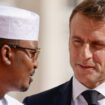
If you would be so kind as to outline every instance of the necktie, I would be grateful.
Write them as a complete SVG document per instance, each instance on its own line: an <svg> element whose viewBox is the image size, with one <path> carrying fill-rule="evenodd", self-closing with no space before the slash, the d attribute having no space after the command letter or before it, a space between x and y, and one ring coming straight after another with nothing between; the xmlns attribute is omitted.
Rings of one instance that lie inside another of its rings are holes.
<svg viewBox="0 0 105 105"><path fill-rule="evenodd" d="M94 90L87 90L86 92L85 90L82 94L86 101L87 101L88 105L99 105L97 101L98 92Z"/></svg>

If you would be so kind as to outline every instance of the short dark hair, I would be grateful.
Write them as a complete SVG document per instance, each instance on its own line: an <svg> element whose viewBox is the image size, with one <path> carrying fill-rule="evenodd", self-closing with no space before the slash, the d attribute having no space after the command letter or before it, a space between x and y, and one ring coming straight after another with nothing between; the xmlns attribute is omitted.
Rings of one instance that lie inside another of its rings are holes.
<svg viewBox="0 0 105 105"><path fill-rule="evenodd" d="M71 14L69 22L71 22L71 21L73 17L76 13L80 13L94 20L99 21L105 21L105 0L83 0L80 4L76 6L72 12L72 14Z"/></svg>
<svg viewBox="0 0 105 105"><path fill-rule="evenodd" d="M3 46L5 44L14 44L12 45L16 44L19 44L20 42L20 40L9 39L1 38L0 39L0 46Z"/></svg>

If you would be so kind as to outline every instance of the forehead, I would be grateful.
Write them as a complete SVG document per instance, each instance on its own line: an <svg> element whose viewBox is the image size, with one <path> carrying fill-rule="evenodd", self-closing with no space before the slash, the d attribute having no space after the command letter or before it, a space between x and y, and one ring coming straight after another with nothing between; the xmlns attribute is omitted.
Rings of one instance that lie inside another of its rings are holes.
<svg viewBox="0 0 105 105"><path fill-rule="evenodd" d="M70 28L70 33L71 35L69 36L79 36L87 38L87 37L90 38L101 38L105 37L105 23L101 21L97 21L87 17L79 13L75 14L75 15L71 21Z"/></svg>
<svg viewBox="0 0 105 105"><path fill-rule="evenodd" d="M19 40L19 45L29 47L37 47L38 45L38 41L31 41L25 40L21 40L20 42Z"/></svg>

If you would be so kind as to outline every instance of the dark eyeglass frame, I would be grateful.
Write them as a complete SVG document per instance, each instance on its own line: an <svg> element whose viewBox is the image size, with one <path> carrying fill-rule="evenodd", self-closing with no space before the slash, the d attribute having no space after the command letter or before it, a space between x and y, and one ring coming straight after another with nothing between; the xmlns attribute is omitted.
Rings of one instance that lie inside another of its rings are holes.
<svg viewBox="0 0 105 105"><path fill-rule="evenodd" d="M12 48L18 49L26 51L27 50L32 51L34 53L33 56L29 57L32 59L37 60L38 56L40 52L40 48L35 48L35 49L23 47L18 45L12 44L6 44ZM4 45L0 46L1 49L2 46Z"/></svg>
<svg viewBox="0 0 105 105"><path fill-rule="evenodd" d="M23 47L18 45L8 44L11 48L24 49L30 50L36 52L40 51L40 48L35 48L35 49Z"/></svg>

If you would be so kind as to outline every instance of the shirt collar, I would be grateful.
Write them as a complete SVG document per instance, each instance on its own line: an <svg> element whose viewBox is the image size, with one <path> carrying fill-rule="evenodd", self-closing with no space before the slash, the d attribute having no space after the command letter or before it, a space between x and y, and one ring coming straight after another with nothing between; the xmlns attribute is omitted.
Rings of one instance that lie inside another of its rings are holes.
<svg viewBox="0 0 105 105"><path fill-rule="evenodd" d="M88 88L83 85L77 80L75 76L73 76L73 100L74 100L84 91L88 89Z"/></svg>
<svg viewBox="0 0 105 105"><path fill-rule="evenodd" d="M103 83L94 89L95 90L99 92L100 93L105 97L105 82L103 82Z"/></svg>
<svg viewBox="0 0 105 105"><path fill-rule="evenodd" d="M5 97L5 96L1 99L0 100L0 105L8 105L6 100Z"/></svg>
<svg viewBox="0 0 105 105"><path fill-rule="evenodd" d="M88 90L90 89L86 87L77 80L75 76L73 76L73 100L74 100L83 92L87 90ZM94 90L98 91L100 93L105 97L105 82L103 83L97 87L92 90Z"/></svg>

